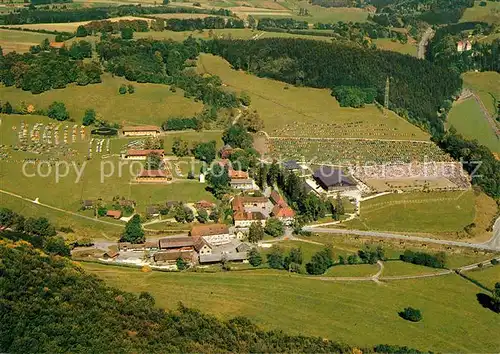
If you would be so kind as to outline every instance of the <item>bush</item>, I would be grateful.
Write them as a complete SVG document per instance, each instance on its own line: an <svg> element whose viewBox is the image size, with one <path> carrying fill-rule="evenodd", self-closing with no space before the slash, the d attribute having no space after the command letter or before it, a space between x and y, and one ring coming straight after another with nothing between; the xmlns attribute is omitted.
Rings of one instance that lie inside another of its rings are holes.
<svg viewBox="0 0 500 354"><path fill-rule="evenodd" d="M121 85L119 89L119 93L122 94L122 95L127 93L127 87L125 85Z"/></svg>
<svg viewBox="0 0 500 354"><path fill-rule="evenodd" d="M400 317L401 317L406 320L413 322L418 322L422 320L422 315L420 310L410 307L406 307L403 311L399 312Z"/></svg>
<svg viewBox="0 0 500 354"><path fill-rule="evenodd" d="M261 255L256 248L254 248L250 250L248 254L248 259L250 264L255 267L260 266L262 263L262 257Z"/></svg>
<svg viewBox="0 0 500 354"><path fill-rule="evenodd" d="M309 274L313 275L317 275L324 274L328 268L330 268L333 264L333 259L332 252L330 248L325 248L324 250L320 251L313 255L310 262L306 264L306 270Z"/></svg>
<svg viewBox="0 0 500 354"><path fill-rule="evenodd" d="M63 121L68 119L69 118L69 114L63 102L54 102L49 106L48 111L48 116L59 121Z"/></svg>
<svg viewBox="0 0 500 354"><path fill-rule="evenodd" d="M132 28L130 28L126 27L128 28L123 28L121 31L121 38L125 40L129 40L133 38L133 32L134 32Z"/></svg>
<svg viewBox="0 0 500 354"><path fill-rule="evenodd" d="M497 259L493 259L492 261L491 259L491 264L494 265L498 265L500 263Z"/></svg>

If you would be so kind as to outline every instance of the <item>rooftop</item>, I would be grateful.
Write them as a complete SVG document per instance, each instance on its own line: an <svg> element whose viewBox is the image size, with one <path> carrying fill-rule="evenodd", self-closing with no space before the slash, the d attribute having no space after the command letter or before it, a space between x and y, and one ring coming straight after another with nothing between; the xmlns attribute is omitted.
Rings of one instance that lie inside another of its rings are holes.
<svg viewBox="0 0 500 354"><path fill-rule="evenodd" d="M327 187L336 186L355 186L356 182L340 168L337 168L329 166L322 166L314 172L313 177L325 186Z"/></svg>
<svg viewBox="0 0 500 354"><path fill-rule="evenodd" d="M224 224L207 224L205 225L196 225L192 228L190 233L192 237L210 236L213 235L228 234L229 232L228 226Z"/></svg>
<svg viewBox="0 0 500 354"><path fill-rule="evenodd" d="M159 244L160 248L165 249L172 248L193 247L195 243L196 239L192 237L182 236L178 236L180 237L169 237L163 238L159 240Z"/></svg>
<svg viewBox="0 0 500 354"><path fill-rule="evenodd" d="M163 149L149 150L146 149L142 150L139 149L139 150L132 149L127 151L127 156L146 156L153 153L154 154L164 155L164 151Z"/></svg>
<svg viewBox="0 0 500 354"><path fill-rule="evenodd" d="M170 172L166 170L143 170L139 173L138 177L151 177L166 178L170 178L172 177Z"/></svg>
<svg viewBox="0 0 500 354"><path fill-rule="evenodd" d="M142 126L126 126L122 128L122 131L125 132L131 131L131 132L150 131L155 131L160 132L160 128L158 126L148 125L144 125Z"/></svg>

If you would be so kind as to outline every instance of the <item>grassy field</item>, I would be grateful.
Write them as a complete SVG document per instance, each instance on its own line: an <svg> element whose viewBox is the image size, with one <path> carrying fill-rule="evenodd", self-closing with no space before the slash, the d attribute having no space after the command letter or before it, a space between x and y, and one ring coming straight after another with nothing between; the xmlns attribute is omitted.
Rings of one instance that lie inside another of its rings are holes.
<svg viewBox="0 0 500 354"><path fill-rule="evenodd" d="M464 227L473 222L476 213L474 205L474 193L471 191L459 192L420 192L400 194L390 194L366 201L361 203L361 218L343 223L346 227L363 228L373 230L400 231L423 233L444 232L455 232L462 231Z"/></svg>
<svg viewBox="0 0 500 354"><path fill-rule="evenodd" d="M4 156L0 163L1 189L32 199L39 198L40 202L77 213L82 199L96 199L101 198L106 202L110 202L114 195L137 201L137 211L143 214L147 205L172 200L194 202L203 199L213 200L213 195L205 190L206 186L195 181L186 180L187 170L187 163L181 168L184 176L171 184L136 184L130 182L143 164L137 161L133 166L129 163L120 166L117 153L122 150L130 139L121 139L115 138L109 140L111 155L97 153L93 142L94 154L90 160L86 159L89 142L88 134L84 140L78 135L77 141L52 147L50 151L44 150L42 154L13 150L20 145L17 136L22 121L28 124L31 131L35 123L49 124L55 122L47 117L35 116L0 115L1 121L0 130L3 144L8 146L1 150ZM165 135L165 148L169 153L174 136L180 136L191 142L215 139L220 147L220 132L188 132L190 133L169 134ZM55 160L69 162L69 170L63 165L59 172L66 175L57 180ZM23 163L26 158L38 159L38 162L26 166L26 175L23 171ZM14 199L8 202L14 210L21 210L23 206ZM199 164L194 163L194 172L199 173ZM50 164L41 162L53 160ZM57 129L61 135L62 128ZM56 221L59 226L65 226Z"/></svg>
<svg viewBox="0 0 500 354"><path fill-rule="evenodd" d="M376 274L380 268L376 264L372 265L373 264L359 264L357 265L340 265L334 266L328 269L324 276L333 277L369 277Z"/></svg>
<svg viewBox="0 0 500 354"><path fill-rule="evenodd" d="M160 125L168 118L172 116L192 116L201 111L203 107L202 103L183 97L183 91L179 89L174 93L170 91L168 86L159 84L152 84L132 83L135 88L135 93L122 95L118 94L119 85L131 83L125 79L104 74L102 83L98 84L83 86L72 84L63 89L52 90L35 95L14 87L0 87L0 96L3 101L10 101L15 108L23 101L34 105L36 109L46 109L54 101L64 102L72 118L77 122L80 122L86 109L93 108L102 119L124 125L129 124L153 124Z"/></svg>
<svg viewBox="0 0 500 354"><path fill-rule="evenodd" d="M407 54L412 56L416 56L417 52L417 46L413 43L409 43L403 44L398 41L393 41L390 39L383 38L379 39L376 39L372 41L377 45L377 49L397 52L403 54Z"/></svg>
<svg viewBox="0 0 500 354"><path fill-rule="evenodd" d="M500 282L500 265L495 266L481 269L474 270L466 273L466 275L478 281L482 284L493 290L495 283Z"/></svg>
<svg viewBox="0 0 500 354"><path fill-rule="evenodd" d="M490 71L488 72L472 72L464 73L462 76L464 82L464 86L475 92L489 111L490 115L495 116L496 112L496 105L500 98L500 74L495 72Z"/></svg>
<svg viewBox="0 0 500 354"><path fill-rule="evenodd" d="M30 47L35 45L39 45L47 37L50 41L54 41L55 35L13 30L0 29L0 46L2 47L4 54L14 51L21 53L28 52Z"/></svg>
<svg viewBox="0 0 500 354"><path fill-rule="evenodd" d="M479 105L474 98L469 98L469 99L454 105L448 116L447 125L452 126L461 134L470 139L476 139L483 145L487 146L492 152L500 153L500 141L484 116Z"/></svg>
<svg viewBox="0 0 500 354"><path fill-rule="evenodd" d="M428 134L391 112L385 117L383 113L374 106L369 106L359 109L340 107L338 103L331 95L329 90L300 87L295 87L279 81L257 77L253 75L231 69L229 63L222 58L209 55L201 55L198 62L198 69L200 73L208 73L219 76L229 89L240 92L247 91L251 98L251 106L258 111L265 124L264 130L272 136L297 136L336 137L389 138L420 140L429 140Z"/></svg>
<svg viewBox="0 0 500 354"><path fill-rule="evenodd" d="M486 1L487 5L483 7L484 6L479 6L480 1L475 1L474 7L466 9L460 21L460 22L479 21L486 22L492 24L500 22L500 3L492 1Z"/></svg>
<svg viewBox="0 0 500 354"><path fill-rule="evenodd" d="M291 17L297 20L304 21L311 23L318 23L316 22L329 23L342 21L345 22L366 22L368 17L369 12L362 9L354 8L327 8L314 5L304 2L299 2L295 7L289 6L293 12ZM306 9L309 11L310 16L298 16L299 7ZM254 15L256 18L273 17L283 17L283 15L275 15L260 14Z"/></svg>
<svg viewBox="0 0 500 354"><path fill-rule="evenodd" d="M81 264L85 269L98 275L110 285L132 292L149 291L156 299L157 306L173 309L181 300L186 306L195 307L222 318L229 318L240 315L245 316L266 329L282 329L290 333L313 335L338 340L359 346L383 343L406 345L420 349L447 352L491 352L496 350L500 343L496 334L497 315L479 305L476 299L479 288L455 275L429 279L392 282L380 286L371 282L363 283L346 283L326 282L276 271L233 272L209 274L183 273L142 273L138 270L91 264ZM408 305L422 309L424 320L416 324L403 321L396 313Z"/></svg>
<svg viewBox="0 0 500 354"><path fill-rule="evenodd" d="M384 268L383 272L381 276L396 276L417 275L437 273L443 270L434 268L417 265L400 261L390 261L388 262L384 262Z"/></svg>

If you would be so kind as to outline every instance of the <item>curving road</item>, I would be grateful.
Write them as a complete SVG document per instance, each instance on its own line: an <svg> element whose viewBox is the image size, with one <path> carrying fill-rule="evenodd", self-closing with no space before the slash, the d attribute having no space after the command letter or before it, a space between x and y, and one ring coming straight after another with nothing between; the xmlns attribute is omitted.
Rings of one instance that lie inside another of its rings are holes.
<svg viewBox="0 0 500 354"><path fill-rule="evenodd" d="M425 32L422 37L421 40L418 45L417 54L417 58L421 59L425 59L425 54L427 45L429 41L434 35L434 30L430 26Z"/></svg>

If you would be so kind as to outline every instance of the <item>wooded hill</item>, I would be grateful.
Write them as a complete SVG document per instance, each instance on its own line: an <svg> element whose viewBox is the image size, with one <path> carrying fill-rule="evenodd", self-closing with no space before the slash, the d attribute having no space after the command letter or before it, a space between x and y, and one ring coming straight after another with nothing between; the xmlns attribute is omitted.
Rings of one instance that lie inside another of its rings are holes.
<svg viewBox="0 0 500 354"><path fill-rule="evenodd" d="M214 40L206 43L204 50L223 57L237 69L243 69L259 76L267 77L293 84L321 88L334 88L340 86L355 86L363 88L375 88L377 92L377 101L383 104L387 77L390 78L390 108L404 116L417 125L424 127L434 133L443 131L443 123L438 117L437 113L443 106L444 101L459 93L462 83L459 74L422 60L392 52L353 47L349 46L297 39L268 38L254 41L232 40Z"/></svg>
<svg viewBox="0 0 500 354"><path fill-rule="evenodd" d="M154 307L154 298L148 293L142 293L138 296L108 287L94 276L86 274L78 265L63 257L48 256L24 241L16 243L0 240L0 351L11 353L61 353L65 352L80 353L174 353L255 352L276 352L353 353L353 347L320 338L287 335L280 331L262 331L245 318L239 317L226 322L182 306L175 312L168 312ZM420 353L413 349L383 345L372 348L362 348L363 353L377 352L392 353Z"/></svg>

